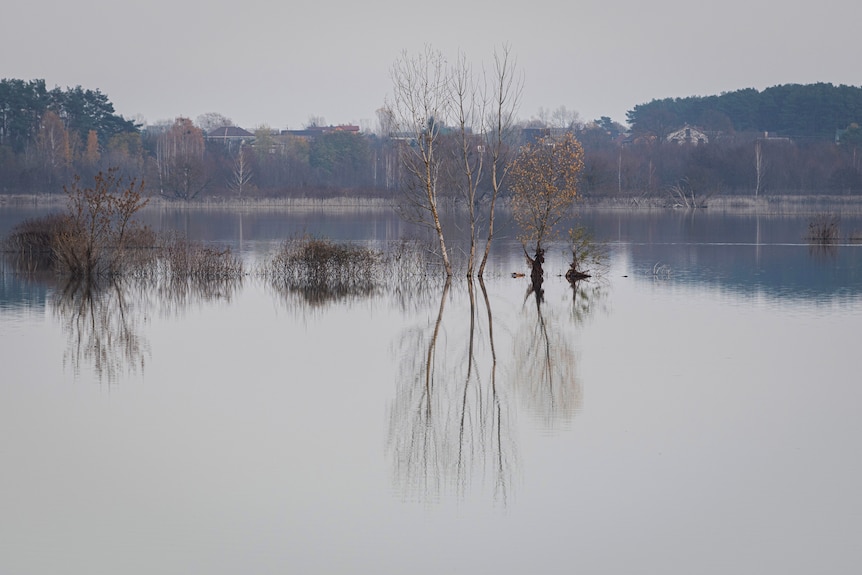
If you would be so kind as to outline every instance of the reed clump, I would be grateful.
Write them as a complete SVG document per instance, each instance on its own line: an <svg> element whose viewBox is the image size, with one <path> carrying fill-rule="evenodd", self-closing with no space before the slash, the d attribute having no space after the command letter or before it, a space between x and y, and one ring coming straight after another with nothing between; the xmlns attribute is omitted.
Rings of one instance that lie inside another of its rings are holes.
<svg viewBox="0 0 862 575"><path fill-rule="evenodd" d="M159 251L159 258L161 262L161 269L165 276L171 279L218 280L239 278L244 275L243 263L240 257L236 256L229 247L219 247L191 241L178 236L169 236L162 241Z"/></svg>
<svg viewBox="0 0 862 575"><path fill-rule="evenodd" d="M268 278L281 281L288 285L298 287L315 287L324 286L330 289L356 288L375 284L380 276L383 254L376 250L363 246L352 244L340 244L328 239L311 237L305 237L286 241L263 266L262 273Z"/></svg>
<svg viewBox="0 0 862 575"><path fill-rule="evenodd" d="M823 214L817 214L809 221L808 230L805 238L809 243L818 244L830 244L838 242L840 237L839 217L835 215Z"/></svg>
<svg viewBox="0 0 862 575"><path fill-rule="evenodd" d="M25 220L15 226L2 242L2 250L12 255L19 268L32 270L53 268L55 261L55 247L58 243L58 238L67 231L67 219L63 214L53 213L44 216Z"/></svg>
<svg viewBox="0 0 862 575"><path fill-rule="evenodd" d="M368 247L352 244L340 244L328 239L306 236L285 241L262 266L259 273L278 292L289 298L298 296L311 305L321 305L328 302L373 295L382 285L382 253Z"/></svg>

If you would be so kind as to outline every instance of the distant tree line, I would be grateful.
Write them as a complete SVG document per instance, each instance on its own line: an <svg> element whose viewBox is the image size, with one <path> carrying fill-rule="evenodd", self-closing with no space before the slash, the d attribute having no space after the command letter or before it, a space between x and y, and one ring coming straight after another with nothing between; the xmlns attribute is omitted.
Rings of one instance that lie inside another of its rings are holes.
<svg viewBox="0 0 862 575"><path fill-rule="evenodd" d="M129 166L129 158L137 154L140 158L138 128L134 123L116 114L107 96L98 91L86 90L80 87L48 90L44 80L27 81L4 78L0 83L0 192L31 192L56 191L69 181L74 173L90 176L98 172L100 164L120 165L140 171L141 166Z"/></svg>
<svg viewBox="0 0 862 575"><path fill-rule="evenodd" d="M762 90L746 89L705 97L667 98L635 106L627 115L630 135L620 147L612 146L595 131L583 137L588 156L588 174L593 174L592 193L612 193L615 183L617 193L627 190L648 193L678 184L680 180L708 193L861 193L862 187L862 88L824 83L806 85L779 85ZM707 145L678 145L667 142L670 134L684 126L695 126L707 135ZM616 179L610 168L615 162Z"/></svg>
<svg viewBox="0 0 862 575"><path fill-rule="evenodd" d="M704 130L731 134L741 132L758 132L787 137L797 141L825 140L834 139L837 131L843 130L852 124L862 122L862 88L842 85L837 87L828 82L804 85L792 84L775 86L759 91L751 88L702 97L669 98L638 105L626 115L634 135L653 134L660 138L666 137L669 132L685 124L697 126Z"/></svg>
<svg viewBox="0 0 862 575"><path fill-rule="evenodd" d="M178 118L167 124L142 127L118 115L105 94L79 87L47 90L44 80L0 80L0 193L58 193L76 174L87 181L100 171L115 167L126 178L146 181L147 193L184 200L209 196L252 197L363 195L388 196L397 191L407 175L399 158L406 141L382 112L376 133L328 130L309 136L298 136L259 126L248 139L229 142L207 138L207 134L232 122L220 114L209 114L196 119ZM749 89L712 96L658 100L636 106L628 114L629 129L605 117L584 124L565 109L520 124L520 145L561 130L574 133L585 151L579 189L586 198L663 196L681 182L701 194L862 193L862 88L815 84L777 86L760 91ZM687 125L704 132L705 140L682 145L668 141L668 136ZM449 136L457 149L461 128L439 125L442 151ZM444 173L439 194L457 201L463 194L456 182L446 183ZM493 183L489 177L479 182L475 197L486 195Z"/></svg>

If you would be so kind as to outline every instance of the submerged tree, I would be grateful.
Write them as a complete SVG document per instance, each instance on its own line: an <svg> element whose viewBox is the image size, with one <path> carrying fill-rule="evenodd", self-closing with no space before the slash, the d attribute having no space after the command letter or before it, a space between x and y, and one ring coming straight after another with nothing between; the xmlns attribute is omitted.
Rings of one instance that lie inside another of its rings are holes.
<svg viewBox="0 0 862 575"><path fill-rule="evenodd" d="M528 244L534 245L534 256L527 255L531 268L531 276L534 286L539 287L543 278L544 244L557 234L560 221L569 214L574 201L578 198L578 179L584 165L582 147L573 134L569 133L560 138L547 136L532 144L525 145L512 165L510 172L513 215L521 231L519 238L524 246L525 254Z"/></svg>
<svg viewBox="0 0 862 575"><path fill-rule="evenodd" d="M401 164L407 176L403 191L407 204L404 209L407 216L433 229L439 246L441 258L447 277L453 274L440 216L440 195L439 184L444 157L440 147L441 129L448 117L452 104L449 92L450 87L445 59L440 52L426 46L425 52L410 57L406 52L392 66L393 98L386 106L389 122L397 134L406 137L401 146Z"/></svg>
<svg viewBox="0 0 862 575"><path fill-rule="evenodd" d="M135 214L148 203L149 199L144 197L144 183L133 180L127 181L113 169L96 174L93 187L82 186L77 176L69 186L64 187L68 197L67 214L54 242L53 249L60 271L72 277L90 280L100 276L118 275L136 259L127 257L125 250L130 247L141 247L142 243L152 245L153 237L148 228L138 226L134 220Z"/></svg>
<svg viewBox="0 0 862 575"><path fill-rule="evenodd" d="M504 46L494 57L493 71L477 73L463 54L454 66L449 66L441 53L428 48L417 56L402 56L393 67L393 98L380 113L381 126L400 141L400 162L405 178L402 184L406 201L401 213L434 229L444 269L449 277L453 273L440 216L441 198L448 196L465 205L464 216L455 224L469 231L470 242L467 257L466 275L483 273L494 232L494 212L504 178L512 159L512 133L522 84L515 74L515 65L508 46ZM479 239L485 222L487 226L487 239L479 262ZM486 173L490 173L490 192L480 185Z"/></svg>
<svg viewBox="0 0 862 575"><path fill-rule="evenodd" d="M483 101L486 107L484 136L486 151L488 155L491 184L491 194L488 205L487 239L478 272L479 278L483 276L494 234L495 213L496 203L506 176L511 167L516 147L513 142L514 138L515 116L519 105L523 82L522 78L516 74L516 64L510 53L510 47L507 45L494 54L493 77L485 77Z"/></svg>

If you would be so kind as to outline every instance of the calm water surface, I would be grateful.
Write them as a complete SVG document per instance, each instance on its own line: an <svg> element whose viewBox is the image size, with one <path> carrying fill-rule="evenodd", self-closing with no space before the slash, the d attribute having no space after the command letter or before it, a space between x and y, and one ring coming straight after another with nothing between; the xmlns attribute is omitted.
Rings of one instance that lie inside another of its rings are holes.
<svg viewBox="0 0 862 575"><path fill-rule="evenodd" d="M800 242L808 217L653 213L584 213L583 219L610 248L605 275L573 291L559 275L565 268L563 245L549 255L543 303L510 273L523 267L521 249L504 232L485 283L421 281L367 296L313 302L252 277L230 284L177 287L125 284L89 294L67 290L50 279L25 278L0 268L0 573L171 573L857 573L862 560L862 462L858 339L862 318L862 245L815 250ZM146 215L154 226L233 246L252 265L287 236L307 232L372 243L392 241L411 231L387 211L230 212L153 210ZM0 214L4 234L23 212L5 208Z"/></svg>

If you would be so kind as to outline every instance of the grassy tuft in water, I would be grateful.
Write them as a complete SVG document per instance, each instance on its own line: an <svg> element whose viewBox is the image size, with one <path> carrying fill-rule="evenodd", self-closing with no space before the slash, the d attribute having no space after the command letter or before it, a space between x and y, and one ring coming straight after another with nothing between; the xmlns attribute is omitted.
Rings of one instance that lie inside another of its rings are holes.
<svg viewBox="0 0 862 575"><path fill-rule="evenodd" d="M820 244L829 244L838 242L840 236L839 217L835 215L823 214L818 214L809 221L808 227L808 231L805 238L809 243Z"/></svg>

